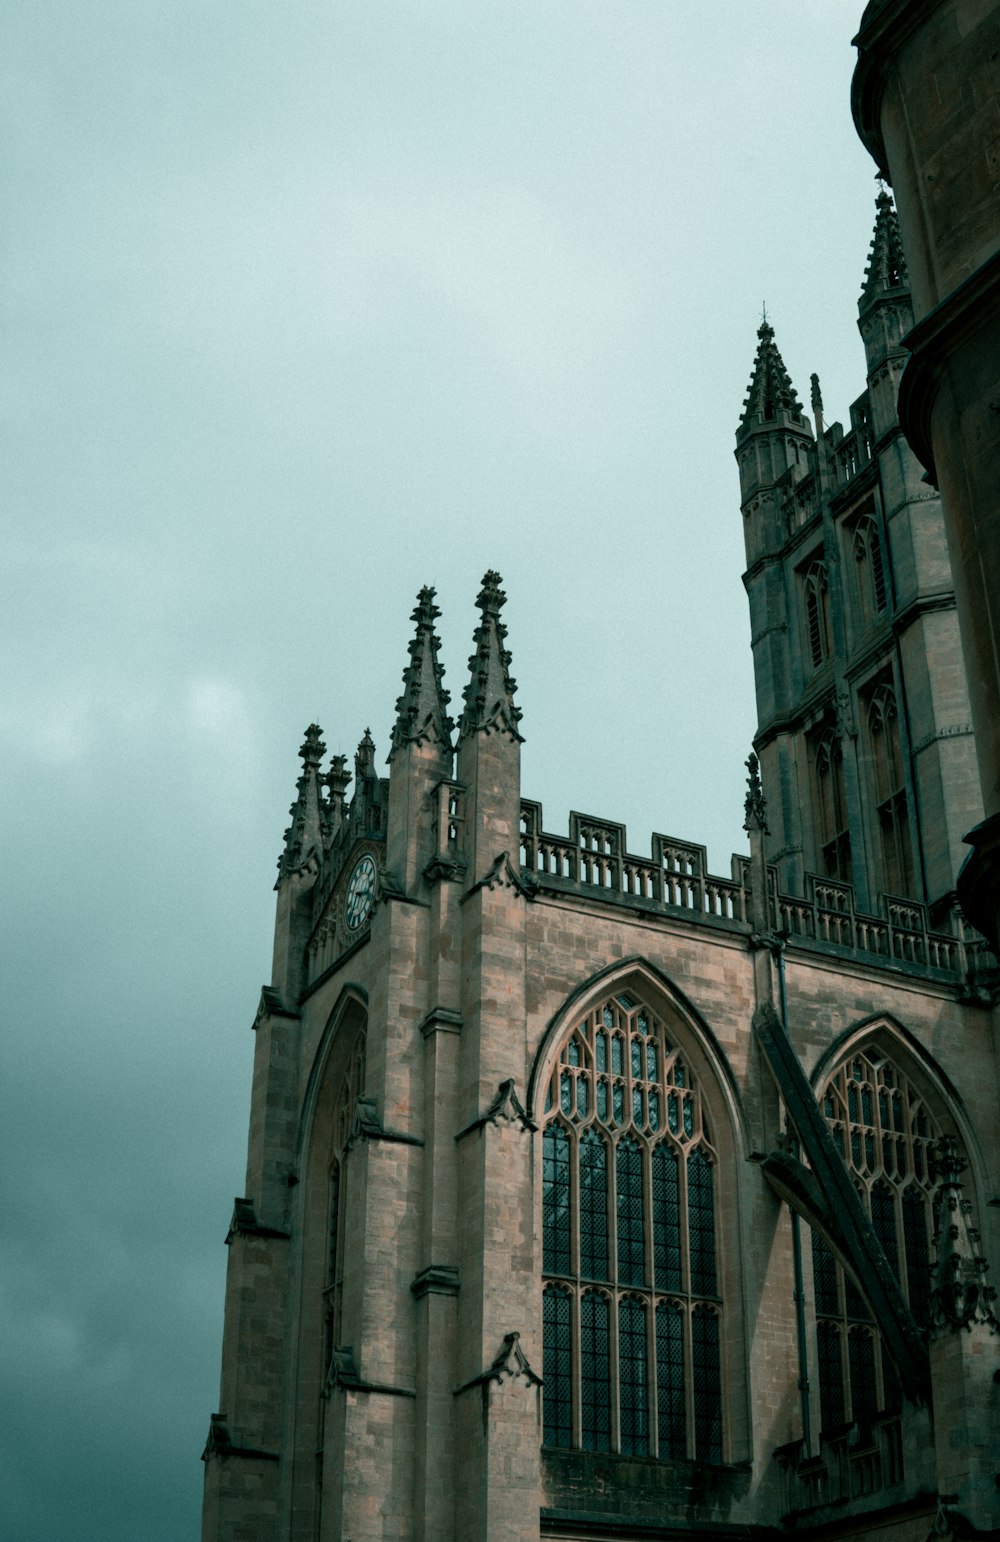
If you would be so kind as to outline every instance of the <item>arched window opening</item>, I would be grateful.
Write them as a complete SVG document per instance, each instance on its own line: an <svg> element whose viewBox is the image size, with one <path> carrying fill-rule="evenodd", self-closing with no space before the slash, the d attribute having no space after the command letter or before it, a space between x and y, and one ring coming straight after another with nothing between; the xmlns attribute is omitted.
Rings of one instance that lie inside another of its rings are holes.
<svg viewBox="0 0 1000 1542"><path fill-rule="evenodd" d="M870 621L886 609L887 595L882 546L876 521L872 514L860 518L854 529L854 555L857 563L858 591L860 597L862 614L865 621Z"/></svg>
<svg viewBox="0 0 1000 1542"><path fill-rule="evenodd" d="M812 666L816 669L830 654L829 594L826 565L821 561L815 561L808 569L805 576L805 601L808 645Z"/></svg>
<svg viewBox="0 0 1000 1542"><path fill-rule="evenodd" d="M699 1083L653 1011L633 994L618 991L576 1023L563 1044L546 1089L542 1144L544 1442L548 1446L720 1463L724 1447L715 1183L717 1160Z"/></svg>
<svg viewBox="0 0 1000 1542"><path fill-rule="evenodd" d="M884 682L873 691L868 702L867 721L882 862L883 886L886 892L906 896L913 894L914 875L902 761L897 703L891 686Z"/></svg>
<svg viewBox="0 0 1000 1542"><path fill-rule="evenodd" d="M820 1100L831 1133L853 1177L876 1234L918 1325L927 1324L930 1292L929 1244L933 1188L932 1149L942 1132L913 1083L876 1045L851 1056L829 1079ZM897 1411L902 1401L898 1375L888 1351L877 1335L861 1293L834 1257L826 1242L815 1231L812 1235L813 1297L816 1318L821 1417L824 1432L850 1419L868 1425L879 1413Z"/></svg>
<svg viewBox="0 0 1000 1542"><path fill-rule="evenodd" d="M850 883L852 875L851 849L847 813L842 752L840 741L833 728L828 728L814 741L813 756L820 860L824 877Z"/></svg>

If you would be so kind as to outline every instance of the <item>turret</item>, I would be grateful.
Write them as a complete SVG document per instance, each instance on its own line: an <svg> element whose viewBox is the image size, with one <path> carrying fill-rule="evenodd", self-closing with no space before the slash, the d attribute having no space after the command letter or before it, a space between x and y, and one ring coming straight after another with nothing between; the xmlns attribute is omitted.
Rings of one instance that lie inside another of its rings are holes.
<svg viewBox="0 0 1000 1542"><path fill-rule="evenodd" d="M516 867L518 860L520 832L520 736L518 726L522 713L513 700L516 684L509 671L511 656L505 647L506 629L499 616L506 599L498 572L487 571L477 602L482 615L474 636L474 651L469 661L470 676L464 692L464 708L459 726L458 780L466 786L466 826L470 880L481 879L498 856L505 852Z"/></svg>
<svg viewBox="0 0 1000 1542"><path fill-rule="evenodd" d="M812 430L773 337L775 332L765 317L758 330L758 345L747 395L736 436L736 456L739 468L748 567L766 553L776 551L784 544L787 532L783 511L783 495L776 490L781 483L796 483L814 469L815 447Z"/></svg>
<svg viewBox="0 0 1000 1542"><path fill-rule="evenodd" d="M886 190L881 187L876 202L876 218L862 292L858 302L860 331L865 345L873 432L876 440L897 421L897 400L899 376L906 358L901 340L914 322L905 257L902 248L896 211Z"/></svg>

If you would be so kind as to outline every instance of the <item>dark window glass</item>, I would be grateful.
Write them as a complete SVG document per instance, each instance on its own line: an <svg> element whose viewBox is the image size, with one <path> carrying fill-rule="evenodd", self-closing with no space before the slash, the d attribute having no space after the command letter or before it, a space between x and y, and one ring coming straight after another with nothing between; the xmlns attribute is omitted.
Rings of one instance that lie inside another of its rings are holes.
<svg viewBox="0 0 1000 1542"><path fill-rule="evenodd" d="M719 1323L717 1315L708 1308L696 1307L692 1314L692 1374L694 1401L695 1453L698 1459L716 1463L722 1460L721 1437L721 1382L719 1348Z"/></svg>
<svg viewBox="0 0 1000 1542"><path fill-rule="evenodd" d="M543 1255L545 1272L552 1274L566 1275L570 1272L569 1157L569 1139L560 1125L551 1125L545 1130L543 1145Z"/></svg>
<svg viewBox="0 0 1000 1542"><path fill-rule="evenodd" d="M831 1322L820 1321L817 1325L821 1414L821 1426L824 1432L843 1424L845 1418L843 1370L841 1351L841 1334L839 1328Z"/></svg>
<svg viewBox="0 0 1000 1542"><path fill-rule="evenodd" d="M543 1320L544 1438L546 1446L569 1447L572 1442L571 1415L571 1322L570 1299L567 1292L550 1285L543 1294Z"/></svg>
<svg viewBox="0 0 1000 1542"><path fill-rule="evenodd" d="M609 1277L608 1261L607 1154L605 1143L594 1130L590 1128L582 1137L580 1143L580 1271L583 1278L605 1280Z"/></svg>
<svg viewBox="0 0 1000 1542"><path fill-rule="evenodd" d="M584 1294L581 1300L581 1388L582 1444L584 1449L606 1451L610 1449L610 1369L608 1304L605 1298L592 1291Z"/></svg>
<svg viewBox="0 0 1000 1542"><path fill-rule="evenodd" d="M813 1276L816 1313L822 1315L839 1313L836 1264L832 1253L825 1241L817 1232L812 1235Z"/></svg>
<svg viewBox="0 0 1000 1542"><path fill-rule="evenodd" d="M683 1318L680 1306L668 1302L660 1304L656 1312L657 1395L658 1399L658 1437L660 1457L683 1458L686 1454L686 1422L684 1400Z"/></svg>
<svg viewBox="0 0 1000 1542"><path fill-rule="evenodd" d="M621 1452L626 1455L647 1455L649 1448L648 1374L647 1364L646 1313L641 1303L633 1299L625 1299L619 1305L619 1371Z"/></svg>
<svg viewBox="0 0 1000 1542"><path fill-rule="evenodd" d="M617 1177L618 1277L620 1283L627 1285L641 1285L645 1283L642 1189L642 1156L638 1145L630 1138L625 1138L618 1146L616 1159Z"/></svg>
<svg viewBox="0 0 1000 1542"><path fill-rule="evenodd" d="M879 1182L874 1185L871 1196L872 1225L877 1237L883 1248L890 1266L897 1278L899 1271L895 1209L893 1193L887 1183Z"/></svg>
<svg viewBox="0 0 1000 1542"><path fill-rule="evenodd" d="M877 1405L877 1394L875 1372L874 1339L870 1330L859 1327L851 1330L848 1337L848 1349L852 1412L852 1418L861 1425L869 1426L875 1414Z"/></svg>
<svg viewBox="0 0 1000 1542"><path fill-rule="evenodd" d="M678 1157L676 1151L662 1143L655 1150L652 1157L654 1268L654 1287L660 1291L679 1291L681 1287L681 1247Z"/></svg>
<svg viewBox="0 0 1000 1542"><path fill-rule="evenodd" d="M714 1295L717 1289L716 1272L712 1168L701 1150L695 1150L688 1159L688 1202L690 1245L691 1290L693 1295Z"/></svg>
<svg viewBox="0 0 1000 1542"><path fill-rule="evenodd" d="M910 1309L919 1326L926 1328L929 1316L930 1261L929 1256L927 1222L927 1199L920 1190L911 1185L904 1192L902 1198L904 1244L906 1259L907 1286Z"/></svg>

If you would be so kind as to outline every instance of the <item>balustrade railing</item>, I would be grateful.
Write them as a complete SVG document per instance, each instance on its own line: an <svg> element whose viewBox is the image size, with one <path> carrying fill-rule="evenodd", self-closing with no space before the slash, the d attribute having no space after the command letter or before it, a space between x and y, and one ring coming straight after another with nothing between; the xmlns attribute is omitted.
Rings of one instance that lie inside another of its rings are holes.
<svg viewBox="0 0 1000 1542"><path fill-rule="evenodd" d="M573 813L566 838L543 831L541 805L525 799L522 804L521 859L523 868L540 883L597 897L619 898L647 906L744 927L750 918L750 865L746 856L733 857L731 879L708 874L705 847L657 834L652 837L652 858L642 858L627 851L625 826ZM954 932L931 930L925 905L891 896L884 898L885 914L876 916L856 912L851 885L815 876L807 877L805 895L793 897L779 892L775 867L768 867L768 904L773 930L791 940L811 941L893 964L899 963L964 978L969 970L969 951L981 945L966 934L956 912Z"/></svg>

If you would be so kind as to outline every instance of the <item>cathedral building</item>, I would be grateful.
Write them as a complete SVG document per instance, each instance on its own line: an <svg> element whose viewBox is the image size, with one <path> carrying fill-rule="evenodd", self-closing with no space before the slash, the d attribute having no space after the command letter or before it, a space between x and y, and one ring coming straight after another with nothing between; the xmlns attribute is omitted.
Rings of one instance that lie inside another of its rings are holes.
<svg viewBox="0 0 1000 1542"><path fill-rule="evenodd" d="M930 1537L1000 1536L1000 1337L987 1260L1000 1258L1000 1124L993 958L955 904L963 833L983 815L942 509L898 423L896 398L913 304L895 210L882 190L859 309L868 380L846 427L825 423L817 378L806 414L765 320L736 437L759 716L745 802L749 852L713 876L701 846L655 832L645 855L633 852L622 823L577 812L555 833L520 784L521 728L498 574L486 573L457 725L442 680L433 589L420 590L384 777L366 729L350 772L310 725L279 868L273 968L257 1012L247 1180L231 1221L221 1393L205 1452L204 1542L595 1542L599 1539Z"/></svg>

